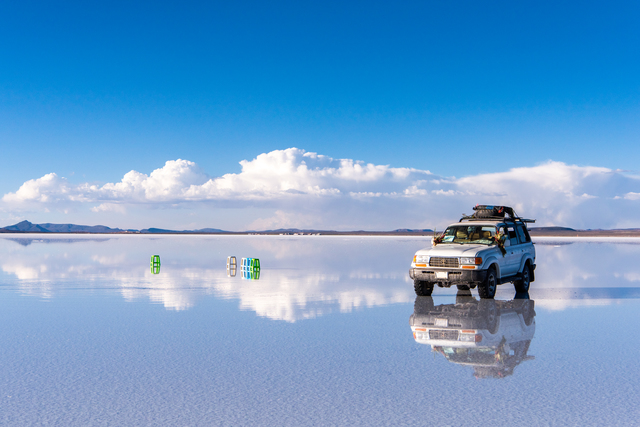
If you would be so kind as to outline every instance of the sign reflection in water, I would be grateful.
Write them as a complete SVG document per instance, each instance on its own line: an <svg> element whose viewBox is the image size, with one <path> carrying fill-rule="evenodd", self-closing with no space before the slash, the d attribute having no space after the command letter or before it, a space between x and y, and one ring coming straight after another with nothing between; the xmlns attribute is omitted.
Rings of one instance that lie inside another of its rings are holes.
<svg viewBox="0 0 640 427"><path fill-rule="evenodd" d="M67 239L62 236L33 239L0 236L0 276L6 289L12 288L25 295L53 298L70 289L103 289L107 292L119 292L128 302L145 298L170 310L188 310L209 296L237 300L239 309L253 311L260 316L289 323L337 312L345 313L368 307L413 302L413 289L406 270L406 260L415 248L424 244L422 240L384 238L312 238L308 236L161 236L119 235L97 240L87 237ZM161 255L162 269L160 275L144 266L153 253ZM242 270L240 262L244 254L254 256L253 268ZM232 264L230 254L239 255Z"/></svg>
<svg viewBox="0 0 640 427"><path fill-rule="evenodd" d="M237 260L235 256L228 256L227 259L227 267L226 265L227 271L227 277L234 277L236 276L237 266Z"/></svg>
<svg viewBox="0 0 640 427"><path fill-rule="evenodd" d="M483 345L493 340L484 366L455 359L466 355L443 343L441 356L412 340L406 323L416 304L414 319L435 312L433 329L452 329L456 303L455 289L442 290L434 299L416 298L408 274L408 262L424 239L288 236L161 236L124 235L105 238L47 236L0 236L0 298L2 319L0 357L1 425L90 425L94 424L227 425L328 425L637 425L640 413L631 402L640 400L636 341L630 338L629 325L637 324L640 307L639 244L578 241L569 245L538 243L537 279L530 292L534 301L513 300L513 285L499 286L494 308L481 315L481 301L460 295L457 303L470 305L463 329L481 333ZM258 281L227 277L225 261L230 254L257 256L266 267ZM162 257L162 274L152 275L147 263L154 252ZM471 373L483 376L514 374L504 381L475 381ZM522 329L509 334L500 332L515 318ZM532 353L536 359L522 364ZM416 361L422 362L417 376Z"/></svg>
<svg viewBox="0 0 640 427"><path fill-rule="evenodd" d="M151 257L150 266L150 270L152 274L159 274L160 272L160 267L161 265L160 260L160 256L158 255L154 255Z"/></svg>
<svg viewBox="0 0 640 427"><path fill-rule="evenodd" d="M416 343L431 345L433 351L441 354L449 361L461 365L473 367L476 378L503 378L513 374L514 368L524 361L535 358L527 353L535 332L535 320L534 301L529 299L528 294L518 295L512 300L504 301L489 299L476 300L469 291L458 291L455 304L441 304L436 306L432 297L417 297L415 301L414 312L410 317L410 323Z"/></svg>
<svg viewBox="0 0 640 427"><path fill-rule="evenodd" d="M425 246L425 239L384 237L238 236L161 236L123 235L96 238L91 236L40 236L36 239L8 235L0 237L0 276L4 289L16 289L20 294L54 298L65 289L85 288L116 290L128 301L145 298L170 310L188 310L209 294L218 298L238 300L239 309L253 311L259 316L290 322L319 317L333 312L347 313L360 308L414 302L415 296L408 272L410 260L416 249ZM535 281L529 290L538 307L556 311L574 307L613 304L616 298L638 298L640 279L636 261L640 256L640 240L592 241L577 239L565 242L548 239L536 239L538 257ZM268 268L260 273L259 280L241 280L240 258L231 266L229 254L257 256ZM162 255L162 271L157 275L144 266L153 253ZM511 298L513 285L498 286L498 299Z"/></svg>

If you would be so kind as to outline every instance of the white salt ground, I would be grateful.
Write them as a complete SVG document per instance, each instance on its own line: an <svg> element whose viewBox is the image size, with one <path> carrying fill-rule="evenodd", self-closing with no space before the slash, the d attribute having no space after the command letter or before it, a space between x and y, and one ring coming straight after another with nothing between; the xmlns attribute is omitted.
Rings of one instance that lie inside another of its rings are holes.
<svg viewBox="0 0 640 427"><path fill-rule="evenodd" d="M144 238L128 236L124 238L24 241L0 240L0 425L521 425L634 425L640 415L636 404L640 396L637 348L629 327L638 323L638 244L623 242L577 241L559 245L536 245L538 267L530 295L536 304L535 331L528 353L536 358L517 365L510 376L500 379L475 379L471 367L453 363L413 339L408 322L415 299L407 272L412 253L425 244L425 239L389 238L230 238ZM226 276L225 262L228 255L260 257L263 270L259 281ZM436 306L455 303L455 290L436 289L433 300ZM163 260L160 275L150 274L149 257L158 252ZM500 287L498 300L513 299L513 287Z"/></svg>

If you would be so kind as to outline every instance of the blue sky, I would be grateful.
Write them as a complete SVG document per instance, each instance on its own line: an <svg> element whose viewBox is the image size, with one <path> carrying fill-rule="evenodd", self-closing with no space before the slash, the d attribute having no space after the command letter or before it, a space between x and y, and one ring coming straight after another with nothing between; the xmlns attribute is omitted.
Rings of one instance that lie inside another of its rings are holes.
<svg viewBox="0 0 640 427"><path fill-rule="evenodd" d="M104 223L119 227L194 226L242 229L246 224L346 227L417 227L436 220L437 214L424 215L424 200L406 206L415 213L405 217L389 212L363 223L357 221L363 208L353 206L351 199L329 204L342 214L326 220L326 205L305 211L306 222L292 220L301 214L295 203L264 195L262 203L246 202L246 185L230 200L209 195L201 199L141 197L120 200L117 195L89 197L73 186L100 186L120 182L129 170L149 175L170 161L189 160L210 180L244 171L239 162L293 147L337 159L350 159L374 165L427 171L448 181L505 173L514 168L536 168L550 164L624 170L584 189L587 197L611 187L601 203L626 200L632 213L636 202L640 127L640 5L634 2L597 3L593 2L499 2L488 4L473 2L323 2L144 3L19 2L0 4L0 158L1 226L22 218L40 222ZM24 184L52 173L82 194L71 201L62 197L13 197ZM563 225L606 226L635 226L632 214L627 218L585 218L578 202L571 214L540 209L544 222L568 221ZM493 197L534 211L536 204L504 192L501 182L474 197L460 198L450 209L456 214L474 199ZM95 209L105 202L115 207L108 215ZM386 194L381 181L365 192ZM397 194L416 184L412 180L392 190ZM333 189L359 193L333 182ZM431 193L464 189L430 188ZM617 188L610 181L626 183Z"/></svg>

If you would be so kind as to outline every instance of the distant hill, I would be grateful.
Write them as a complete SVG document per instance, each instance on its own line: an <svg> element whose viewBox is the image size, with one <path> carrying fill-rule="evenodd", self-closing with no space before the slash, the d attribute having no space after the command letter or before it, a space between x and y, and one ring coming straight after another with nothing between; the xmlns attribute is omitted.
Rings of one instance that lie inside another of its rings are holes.
<svg viewBox="0 0 640 427"><path fill-rule="evenodd" d="M205 234L209 233L210 234L229 233L228 232L220 229L207 228L195 230L184 230L180 231L156 228L149 228L147 229L140 230L140 234L149 234L160 233L165 234L169 233L186 234L199 234L197 233Z"/></svg>
<svg viewBox="0 0 640 427"><path fill-rule="evenodd" d="M550 226L546 227L528 227L529 232L533 234L542 234L552 232L550 233L563 232L573 232L578 231L572 228L555 226Z"/></svg>
<svg viewBox="0 0 640 427"><path fill-rule="evenodd" d="M204 229L200 229L193 231L196 233L228 233L228 231L220 230L222 229L206 228L202 228Z"/></svg>
<svg viewBox="0 0 640 427"><path fill-rule="evenodd" d="M5 227L3 228L9 232L27 232L50 233L113 233L124 232L125 230L116 228L112 228L100 225L94 226L90 226L71 224L54 224L50 223L38 224L34 224L26 220L14 225Z"/></svg>
<svg viewBox="0 0 640 427"><path fill-rule="evenodd" d="M22 232L49 232L48 230L36 224L32 224L32 223L26 220L11 226L3 227L10 232L15 232L13 231Z"/></svg>
<svg viewBox="0 0 640 427"><path fill-rule="evenodd" d="M146 229L140 230L140 233L146 234L161 233L179 233L178 231L172 230L163 229L155 228L148 228L150 229Z"/></svg>

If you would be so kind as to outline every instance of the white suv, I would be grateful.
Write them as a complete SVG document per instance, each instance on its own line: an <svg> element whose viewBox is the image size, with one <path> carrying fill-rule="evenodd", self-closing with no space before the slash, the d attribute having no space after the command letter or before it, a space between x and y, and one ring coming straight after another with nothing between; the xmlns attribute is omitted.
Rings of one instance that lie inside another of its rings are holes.
<svg viewBox="0 0 640 427"><path fill-rule="evenodd" d="M481 298L493 298L498 284L513 282L517 292L528 292L530 284L534 280L535 260L535 250L525 223L536 221L518 217L511 207L499 206L476 205L473 216L465 216L457 223L451 224L439 237L434 237L432 247L419 250L414 256L409 273L414 282L414 289L418 296L430 296L435 285L442 287L457 285L458 289L472 289L476 287Z"/></svg>

